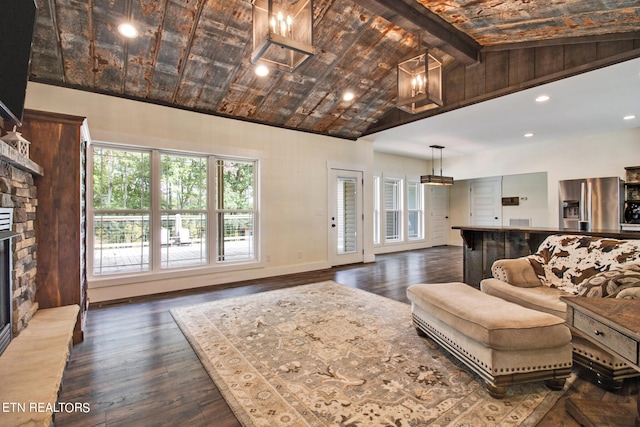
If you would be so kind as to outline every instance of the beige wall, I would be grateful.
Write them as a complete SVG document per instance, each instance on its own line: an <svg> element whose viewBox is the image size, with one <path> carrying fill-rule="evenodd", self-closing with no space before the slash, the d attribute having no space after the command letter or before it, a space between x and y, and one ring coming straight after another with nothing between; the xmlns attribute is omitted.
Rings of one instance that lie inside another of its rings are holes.
<svg viewBox="0 0 640 427"><path fill-rule="evenodd" d="M531 227L547 226L548 201L547 174L544 172L538 173L507 175L502 178L502 197L518 197L520 203L516 206L503 206L502 211L502 224L508 226L511 219L527 219L531 221Z"/></svg>
<svg viewBox="0 0 640 427"><path fill-rule="evenodd" d="M403 174L408 176L417 177L431 172L428 168L430 164L427 160L395 155L386 153L376 152L374 156L374 169L376 173L387 173L399 175Z"/></svg>
<svg viewBox="0 0 640 427"><path fill-rule="evenodd" d="M123 99L34 83L29 83L25 108L86 116L92 140L97 141L255 158L260 159L260 192L261 262L248 269L220 269L190 270L187 277L182 273L170 273L142 278L125 278L90 281L90 297L93 302L157 292L161 292L324 268L328 268L327 173L329 166L355 166L365 171L365 182L372 182L373 150L371 144L282 129L235 120L216 117ZM365 260L373 261L373 244L365 243ZM364 197L365 206L372 206L370 190ZM368 214L365 218L365 229L370 230L373 224ZM368 233L364 241L371 241Z"/></svg>

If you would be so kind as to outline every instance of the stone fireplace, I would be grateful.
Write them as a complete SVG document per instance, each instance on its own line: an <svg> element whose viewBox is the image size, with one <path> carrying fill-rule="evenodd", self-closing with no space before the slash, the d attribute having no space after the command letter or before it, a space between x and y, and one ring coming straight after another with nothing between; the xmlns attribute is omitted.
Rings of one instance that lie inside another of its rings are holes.
<svg viewBox="0 0 640 427"><path fill-rule="evenodd" d="M1 347L6 341L5 348L10 339L20 334L38 309L38 304L35 299L36 287L36 241L34 225L35 221L37 201L36 188L34 184L34 175L42 175L42 168L7 144L0 140L0 286L4 286L0 300L4 311L0 311L1 328L0 341L0 352L5 349ZM11 329L8 334L7 323Z"/></svg>
<svg viewBox="0 0 640 427"><path fill-rule="evenodd" d="M0 353L1 355L9 344L13 336L12 326L13 322L12 315L12 276L11 272L12 262L12 238L18 235L12 231L12 208L0 208Z"/></svg>

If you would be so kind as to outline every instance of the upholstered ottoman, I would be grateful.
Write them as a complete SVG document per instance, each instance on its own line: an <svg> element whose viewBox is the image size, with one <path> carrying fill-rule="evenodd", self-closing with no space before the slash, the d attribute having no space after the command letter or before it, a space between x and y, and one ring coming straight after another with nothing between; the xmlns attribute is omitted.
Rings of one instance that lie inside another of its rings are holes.
<svg viewBox="0 0 640 427"><path fill-rule="evenodd" d="M412 285L407 290L408 297L412 304L412 313L414 324L421 335L426 335L438 343L482 378L490 395L496 398L504 398L507 385L544 380L550 389L562 389L572 369L572 355L571 334L563 320L550 314L532 310L483 293L465 283L449 283Z"/></svg>

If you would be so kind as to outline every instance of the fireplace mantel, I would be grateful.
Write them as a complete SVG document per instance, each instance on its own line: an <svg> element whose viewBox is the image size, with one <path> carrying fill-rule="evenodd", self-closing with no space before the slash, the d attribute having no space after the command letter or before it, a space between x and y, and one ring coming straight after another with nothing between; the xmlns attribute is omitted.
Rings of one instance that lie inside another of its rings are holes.
<svg viewBox="0 0 640 427"><path fill-rule="evenodd" d="M0 141L0 159L18 168L36 175L42 176L44 175L43 168L39 165L28 158L22 155L16 150L8 144L3 141Z"/></svg>

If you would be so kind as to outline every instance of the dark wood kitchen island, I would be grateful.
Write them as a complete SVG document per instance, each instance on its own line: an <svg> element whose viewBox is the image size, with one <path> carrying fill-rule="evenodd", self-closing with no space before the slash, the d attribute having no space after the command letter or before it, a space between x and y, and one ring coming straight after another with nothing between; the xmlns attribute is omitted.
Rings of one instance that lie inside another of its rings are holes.
<svg viewBox="0 0 640 427"><path fill-rule="evenodd" d="M608 237L620 239L640 239L640 232L613 230L597 230L588 232L575 230L560 230L556 228L525 227L485 226L453 226L452 229L459 229L463 240L463 278L464 282L475 287L479 288L481 280L492 277L491 268L493 262L499 259L511 259L529 255L536 252L538 247L548 235L561 234L584 235L603 237Z"/></svg>

